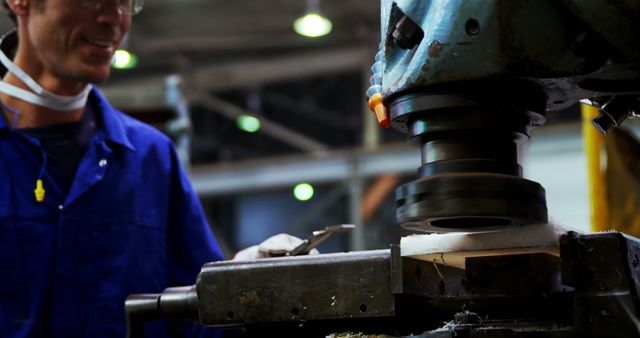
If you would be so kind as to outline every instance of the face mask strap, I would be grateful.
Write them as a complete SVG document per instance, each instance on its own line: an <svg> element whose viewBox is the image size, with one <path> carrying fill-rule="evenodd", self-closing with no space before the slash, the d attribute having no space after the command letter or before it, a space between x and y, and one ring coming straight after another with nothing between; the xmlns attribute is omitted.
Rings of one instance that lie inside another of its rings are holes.
<svg viewBox="0 0 640 338"><path fill-rule="evenodd" d="M57 111L69 111L79 109L84 107L92 86L88 84L79 94L72 96L63 96L52 93L43 88L34 80L11 61L6 55L2 49L2 44L4 37L0 38L0 62L34 92L31 92L4 82L0 81L0 91L6 94L36 105L42 106ZM17 34L14 30L13 34Z"/></svg>

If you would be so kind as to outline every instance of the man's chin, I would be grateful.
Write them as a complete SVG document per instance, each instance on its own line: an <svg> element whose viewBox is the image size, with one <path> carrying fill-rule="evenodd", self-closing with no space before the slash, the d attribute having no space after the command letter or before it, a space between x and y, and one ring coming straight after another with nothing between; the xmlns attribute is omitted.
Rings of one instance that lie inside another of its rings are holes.
<svg viewBox="0 0 640 338"><path fill-rule="evenodd" d="M82 78L83 82L98 84L106 82L109 78L110 74L110 69L108 68L105 70L84 72L84 74L80 74L81 78Z"/></svg>

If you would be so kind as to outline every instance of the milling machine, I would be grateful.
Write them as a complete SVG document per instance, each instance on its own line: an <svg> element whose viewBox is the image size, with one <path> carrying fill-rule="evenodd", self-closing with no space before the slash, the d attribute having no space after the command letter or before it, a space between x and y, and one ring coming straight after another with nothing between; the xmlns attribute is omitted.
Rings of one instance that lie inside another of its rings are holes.
<svg viewBox="0 0 640 338"><path fill-rule="evenodd" d="M548 225L544 188L524 178L518 160L518 145L529 138L532 128L543 125L546 114L583 100L599 107L600 115L593 123L602 133L640 113L640 20L640 2L633 0L431 0L381 0L381 45L374 64L368 100L380 123L406 133L410 142L421 149L420 178L396 189L396 223L408 229L438 234L407 237L389 250L383 250L275 258L250 261L224 261L204 265L194 286L167 289L161 294L129 296L126 307L131 337L138 335L145 320L152 318L186 319L217 327L242 327L245 336L313 337L338 332L363 332L426 337L480 336L501 337L640 337L640 241L620 233L583 234L563 231Z"/></svg>

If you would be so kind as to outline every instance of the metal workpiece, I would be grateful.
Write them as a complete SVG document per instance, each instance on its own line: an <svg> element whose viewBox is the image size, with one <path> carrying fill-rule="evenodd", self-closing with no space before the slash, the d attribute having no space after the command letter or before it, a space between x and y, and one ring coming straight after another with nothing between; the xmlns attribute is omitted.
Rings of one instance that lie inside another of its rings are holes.
<svg viewBox="0 0 640 338"><path fill-rule="evenodd" d="M640 316L640 241L620 233L582 234L568 232L559 237L560 257L544 253L513 254L508 251L478 256L467 256L464 269L428 261L401 256L397 246L384 250L208 263L204 266L194 287L166 289L162 294L129 296L126 306L130 332L140 333L143 321L157 318L190 319L208 326L241 328L241 337L324 337L330 333L355 332L396 336L443 337L637 337L640 333L638 323Z"/></svg>
<svg viewBox="0 0 640 338"><path fill-rule="evenodd" d="M199 314L201 324L218 326L275 322L302 321L341 318L357 318L394 315L395 305L392 289L392 268L390 250L357 252L276 258L247 261L226 261L206 264L199 275L197 292L201 304Z"/></svg>
<svg viewBox="0 0 640 338"><path fill-rule="evenodd" d="M562 293L572 289L562 284L560 272L560 258L546 253L532 253L528 254L503 255L480 257L470 257L466 258L465 290L468 294L483 295L497 295L501 294L515 296L522 296L540 294Z"/></svg>
<svg viewBox="0 0 640 338"><path fill-rule="evenodd" d="M247 336L316 337L322 337L333 332L348 331L405 335L437 329L444 322L469 309L483 318L497 312L507 322L528 319L541 323L552 322L563 328L570 322L568 309L572 299L566 294L552 294L562 289L557 284L558 261L541 254L516 256L472 258L469 265L480 272L491 269L497 281L486 285L487 279L477 278L479 274L440 264L401 256L395 246L390 250L278 258L240 262L224 262L207 264L203 269L197 282L200 301L200 324L215 326L242 326ZM459 318L461 327L471 325Z"/></svg>
<svg viewBox="0 0 640 338"><path fill-rule="evenodd" d="M572 293L559 284L559 260L546 254L516 255L468 258L466 270L422 260L399 256L398 249L386 250L301 257L286 257L226 264L211 263L204 268L198 280L198 291L201 302L200 324L216 326L242 326L245 337L260 337L276 335L282 337L324 337L328 334L339 332L355 332L404 336L417 333L425 334L442 326L446 322L451 321L451 332L463 332L467 330L483 330L499 327L506 332L554 332L547 337L560 337L572 326ZM493 275L491 279L479 277L488 271Z"/></svg>
<svg viewBox="0 0 640 338"><path fill-rule="evenodd" d="M560 257L540 253L497 256L468 257L460 294L434 300L429 297L423 298L422 306L414 309L424 314L431 314L430 305L441 313L446 312L451 316L437 329L429 329L418 336L427 338L459 337L638 337L640 333L639 319L640 315L640 240L620 233L579 234L570 231L560 237ZM451 271L442 272L442 266L438 265L442 276L451 276ZM450 314L457 307L457 312Z"/></svg>

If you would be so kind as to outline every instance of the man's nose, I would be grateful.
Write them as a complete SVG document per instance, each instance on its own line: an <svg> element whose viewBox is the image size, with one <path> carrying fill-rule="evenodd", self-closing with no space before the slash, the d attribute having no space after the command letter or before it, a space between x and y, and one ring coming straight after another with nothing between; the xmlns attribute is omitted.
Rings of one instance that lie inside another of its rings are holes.
<svg viewBox="0 0 640 338"><path fill-rule="evenodd" d="M115 25L119 24L123 18L125 14L122 9L120 5L121 0L103 0L102 5L98 10L98 21L102 23L106 23L110 24Z"/></svg>

